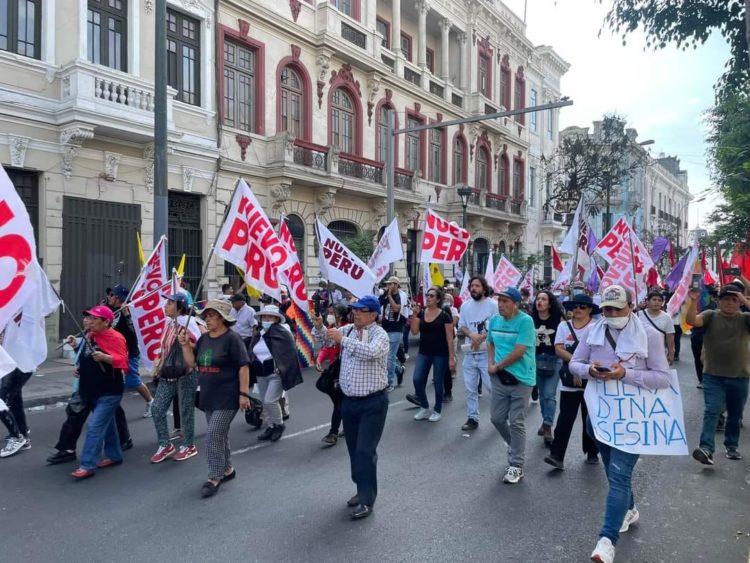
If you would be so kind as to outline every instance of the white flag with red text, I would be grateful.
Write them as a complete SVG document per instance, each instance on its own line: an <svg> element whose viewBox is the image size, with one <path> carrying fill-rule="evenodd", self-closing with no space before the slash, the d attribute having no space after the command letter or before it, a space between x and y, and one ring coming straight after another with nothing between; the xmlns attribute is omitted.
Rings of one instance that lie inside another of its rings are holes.
<svg viewBox="0 0 750 563"><path fill-rule="evenodd" d="M296 247L291 233L282 215L280 222L279 238L286 247L291 257L291 264L285 269L279 273L279 280L288 287L290 296L296 305L305 312L309 312L309 307L303 269L300 263Z"/></svg>
<svg viewBox="0 0 750 563"><path fill-rule="evenodd" d="M404 256L397 219L395 217L385 230L367 264L374 274L377 282L383 279L390 269L390 265L400 260L403 260Z"/></svg>
<svg viewBox="0 0 750 563"><path fill-rule="evenodd" d="M625 219L621 217L599 243L595 250L609 265L600 285L602 291L613 285L620 285L631 290L639 303L646 297L648 287L647 280L649 270L654 265L650 253L637 236Z"/></svg>
<svg viewBox="0 0 750 563"><path fill-rule="evenodd" d="M356 297L372 294L376 281L375 276L368 266L333 235L320 221L316 219L319 242L319 258L322 270L327 277L328 281L347 289Z"/></svg>
<svg viewBox="0 0 750 563"><path fill-rule="evenodd" d="M290 267L294 258L285 244L281 242L264 210L250 188L244 180L240 178L225 221L220 231L214 251L217 255L238 267L244 272L245 283L278 300L281 299L279 273Z"/></svg>
<svg viewBox="0 0 750 563"><path fill-rule="evenodd" d="M493 256L492 252L489 252L486 265L484 276L487 283L489 287L494 289L495 285L494 280L495 280L494 275L495 270L494 265Z"/></svg>
<svg viewBox="0 0 750 563"><path fill-rule="evenodd" d="M470 238L469 231L460 227L457 223L444 220L427 207L425 219L425 227L420 256L420 263L455 264L460 262L463 255L467 250Z"/></svg>
<svg viewBox="0 0 750 563"><path fill-rule="evenodd" d="M161 350L160 345L167 318L164 309L166 302L164 294L175 290L171 289L172 281L168 275L167 260L166 237L162 236L146 262L132 292L129 307L133 327L137 337L141 361L147 370L151 370L155 361L161 356Z"/></svg>
<svg viewBox="0 0 750 563"><path fill-rule="evenodd" d="M516 287L523 275L503 254L498 262L498 263L494 273L493 286L496 292L500 292L509 287Z"/></svg>

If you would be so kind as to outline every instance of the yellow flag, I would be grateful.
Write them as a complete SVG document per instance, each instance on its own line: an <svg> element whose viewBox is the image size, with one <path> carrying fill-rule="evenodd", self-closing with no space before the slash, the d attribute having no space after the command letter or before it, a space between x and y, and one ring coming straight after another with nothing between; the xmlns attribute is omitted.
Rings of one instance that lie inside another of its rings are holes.
<svg viewBox="0 0 750 563"><path fill-rule="evenodd" d="M444 286L444 278L439 266L431 263L430 266L430 272L432 284L441 288Z"/></svg>
<svg viewBox="0 0 750 563"><path fill-rule="evenodd" d="M263 296L260 291L252 287L245 282L245 289L248 296L259 299ZM239 267L235 266L237 272L244 282L244 273Z"/></svg>
<svg viewBox="0 0 750 563"><path fill-rule="evenodd" d="M184 274L186 255L182 254L179 264L176 270L177 270L177 276L181 278Z"/></svg>
<svg viewBox="0 0 750 563"><path fill-rule="evenodd" d="M138 231L136 232L137 242L138 253L140 264L142 268L146 261L139 232Z"/></svg>

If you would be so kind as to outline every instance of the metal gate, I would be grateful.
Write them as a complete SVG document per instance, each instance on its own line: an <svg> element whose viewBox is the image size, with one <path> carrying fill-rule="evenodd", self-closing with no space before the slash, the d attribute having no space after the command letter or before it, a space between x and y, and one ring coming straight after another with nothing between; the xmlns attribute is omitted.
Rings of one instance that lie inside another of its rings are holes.
<svg viewBox="0 0 750 563"><path fill-rule="evenodd" d="M185 270L183 280L187 282L189 290L193 295L197 288L203 268L202 255L201 202L201 196L174 192L168 192L168 219L169 223L168 232L168 261L170 272L172 267L177 267L183 253L186 255Z"/></svg>
<svg viewBox="0 0 750 563"><path fill-rule="evenodd" d="M84 309L100 302L105 294L105 289L120 283L128 286L134 282L140 270L138 258L136 233L141 228L141 206L137 205L77 198L65 196L63 200L63 247L61 285L62 297L74 316L79 317ZM60 315L60 335L73 334L77 331L69 315Z"/></svg>

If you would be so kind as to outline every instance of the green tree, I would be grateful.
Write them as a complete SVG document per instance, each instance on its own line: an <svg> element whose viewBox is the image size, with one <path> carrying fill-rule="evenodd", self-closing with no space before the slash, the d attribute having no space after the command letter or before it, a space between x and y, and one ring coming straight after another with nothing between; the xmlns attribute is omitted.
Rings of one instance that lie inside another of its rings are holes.
<svg viewBox="0 0 750 563"><path fill-rule="evenodd" d="M709 112L707 120L709 128L707 139L709 146L708 155L712 179L723 198L723 203L718 205L708 220L715 226L715 234L725 243L724 248L731 247L740 241L750 245L750 97L745 93L724 96Z"/></svg>
<svg viewBox="0 0 750 563"><path fill-rule="evenodd" d="M645 31L647 48L662 49L670 42L683 49L694 48L706 42L712 32L720 33L728 42L730 49L730 57L725 66L726 70L716 86L718 92L723 93L746 87L750 78L750 60L748 52L748 19L750 19L749 0L684 0L676 1L654 0L598 0L605 5L611 3L612 7L605 17L604 24L616 33L620 33L624 44L629 34L641 28Z"/></svg>
<svg viewBox="0 0 750 563"><path fill-rule="evenodd" d="M363 231L354 236L342 237L341 242L358 257L365 262L370 258L374 250L373 237L374 233L370 231Z"/></svg>

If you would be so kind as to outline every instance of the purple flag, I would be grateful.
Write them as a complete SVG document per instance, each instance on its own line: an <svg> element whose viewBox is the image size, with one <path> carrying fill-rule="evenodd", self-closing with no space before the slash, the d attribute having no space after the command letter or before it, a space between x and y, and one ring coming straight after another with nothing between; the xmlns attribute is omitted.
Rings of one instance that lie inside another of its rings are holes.
<svg viewBox="0 0 750 563"><path fill-rule="evenodd" d="M595 266L592 271L587 284L587 289L593 294L597 293L599 289L600 283L599 275L598 271L598 267Z"/></svg>
<svg viewBox="0 0 750 563"><path fill-rule="evenodd" d="M685 268L688 256L690 253L688 252L681 258L667 277L665 282L672 292L674 291L681 279Z"/></svg>
<svg viewBox="0 0 750 563"><path fill-rule="evenodd" d="M657 264L661 258L663 254L667 249L669 245L669 240L665 237L656 237L654 241L653 246L651 252L651 257L654 263Z"/></svg>
<svg viewBox="0 0 750 563"><path fill-rule="evenodd" d="M593 230L589 226L588 230L587 251L588 255L592 255L595 249L598 244L596 237Z"/></svg>

